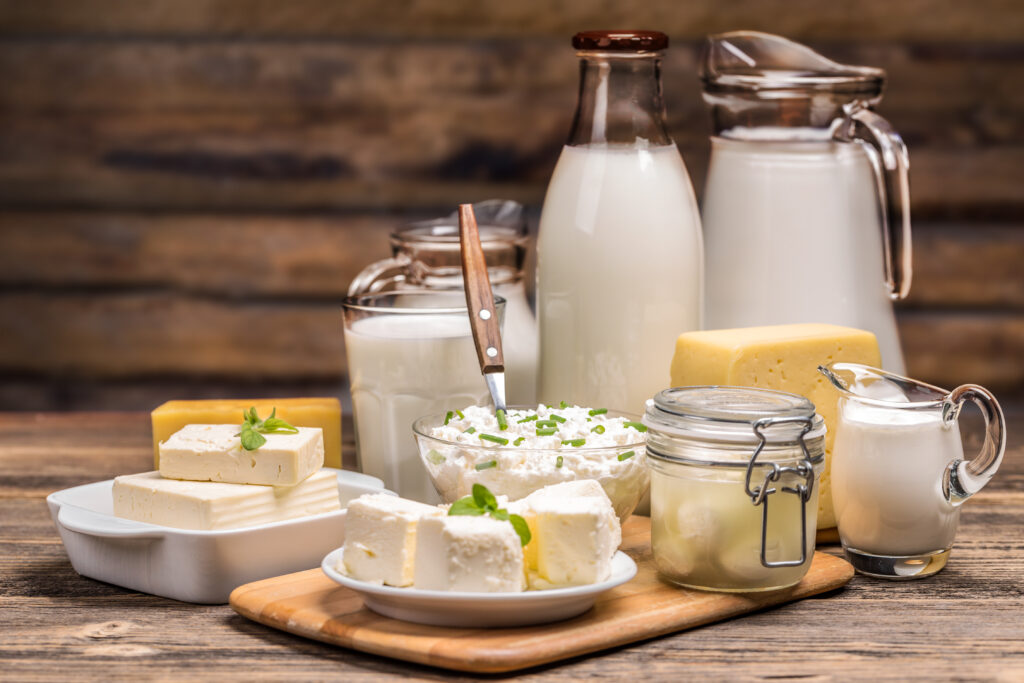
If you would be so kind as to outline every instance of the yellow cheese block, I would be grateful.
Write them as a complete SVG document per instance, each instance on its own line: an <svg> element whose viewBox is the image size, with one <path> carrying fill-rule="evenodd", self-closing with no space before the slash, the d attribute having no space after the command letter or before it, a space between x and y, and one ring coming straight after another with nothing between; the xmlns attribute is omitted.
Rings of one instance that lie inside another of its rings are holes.
<svg viewBox="0 0 1024 683"><path fill-rule="evenodd" d="M273 399L177 400L165 402L152 412L152 421L155 468L159 469L159 444L188 424L242 424L243 412L251 406L255 407L261 419L267 418L276 406L277 416L298 427L320 427L323 432L325 467L341 468L341 407L338 398L277 398Z"/></svg>
<svg viewBox="0 0 1024 683"><path fill-rule="evenodd" d="M822 476L817 527L821 529L836 526L830 486L830 469L839 394L817 371L818 365L841 361L880 366L881 360L877 340L872 333L856 329L826 324L795 324L692 332L682 334L678 339L671 369L671 386L724 385L759 387L802 395L811 400L827 424L825 469Z"/></svg>

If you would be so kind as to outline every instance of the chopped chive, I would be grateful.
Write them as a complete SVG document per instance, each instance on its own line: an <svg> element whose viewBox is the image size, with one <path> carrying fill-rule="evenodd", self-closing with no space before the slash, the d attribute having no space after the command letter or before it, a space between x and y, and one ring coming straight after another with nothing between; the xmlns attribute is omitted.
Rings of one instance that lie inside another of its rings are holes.
<svg viewBox="0 0 1024 683"><path fill-rule="evenodd" d="M604 425L598 424L591 430L592 433L603 434L605 433L605 429Z"/></svg>
<svg viewBox="0 0 1024 683"><path fill-rule="evenodd" d="M619 454L617 458L619 462L629 459L635 455L635 451L630 450L626 452Z"/></svg>
<svg viewBox="0 0 1024 683"><path fill-rule="evenodd" d="M640 432L647 432L647 426L639 422L629 421L625 421L623 424L624 427L631 427L635 429Z"/></svg>
<svg viewBox="0 0 1024 683"><path fill-rule="evenodd" d="M471 426L462 432L465 433L472 434L476 432L476 428Z"/></svg>
<svg viewBox="0 0 1024 683"><path fill-rule="evenodd" d="M518 421L519 422L516 423L521 424L533 421L537 421L540 417L537 415L533 415L528 417L527 417Z"/></svg>
<svg viewBox="0 0 1024 683"><path fill-rule="evenodd" d="M431 448L427 455L427 459L431 464L438 465L441 463L446 461L446 457L437 451Z"/></svg>
<svg viewBox="0 0 1024 683"><path fill-rule="evenodd" d="M537 428L536 433L537 436L548 436L556 434L557 429L553 427L549 428Z"/></svg>
<svg viewBox="0 0 1024 683"><path fill-rule="evenodd" d="M586 441L586 438L577 438L579 439L562 440L561 443L563 445L567 445L575 447L580 447L584 445Z"/></svg>
<svg viewBox="0 0 1024 683"><path fill-rule="evenodd" d="M606 414L609 410L606 408L599 408L595 409L591 409L588 414L591 416L594 416Z"/></svg>
<svg viewBox="0 0 1024 683"><path fill-rule="evenodd" d="M475 471L481 471L497 467L497 460L491 460L486 462L480 463L475 465Z"/></svg>
<svg viewBox="0 0 1024 683"><path fill-rule="evenodd" d="M520 435L513 443L514 446L519 446L525 439L525 437L521 436Z"/></svg>
<svg viewBox="0 0 1024 683"><path fill-rule="evenodd" d="M563 465L564 459L563 461L563 456L559 455L556 459L556 468L561 468Z"/></svg>
<svg viewBox="0 0 1024 683"><path fill-rule="evenodd" d="M453 411L448 411L446 414L443 425L447 426L453 417L454 415Z"/></svg>
<svg viewBox="0 0 1024 683"><path fill-rule="evenodd" d="M570 407L568 403L567 402L563 400L564 401L560 401L560 405L558 406L562 409L565 409L569 407Z"/></svg>
<svg viewBox="0 0 1024 683"><path fill-rule="evenodd" d="M479 439L493 442L499 444L503 446L509 444L509 439L501 437L488 434L480 434Z"/></svg>
<svg viewBox="0 0 1024 683"><path fill-rule="evenodd" d="M536 425L538 429L539 428L557 427L557 422L553 420L538 420Z"/></svg>
<svg viewBox="0 0 1024 683"><path fill-rule="evenodd" d="M551 414L549 417L550 420L553 420L560 423L564 423L566 422L566 418L556 414Z"/></svg>
<svg viewBox="0 0 1024 683"><path fill-rule="evenodd" d="M496 411L496 416L498 424L500 430L505 431L508 427L505 411L500 409Z"/></svg>
<svg viewBox="0 0 1024 683"><path fill-rule="evenodd" d="M455 411L455 412L458 416L460 420L464 419L465 417L464 413L462 411L458 410Z"/></svg>

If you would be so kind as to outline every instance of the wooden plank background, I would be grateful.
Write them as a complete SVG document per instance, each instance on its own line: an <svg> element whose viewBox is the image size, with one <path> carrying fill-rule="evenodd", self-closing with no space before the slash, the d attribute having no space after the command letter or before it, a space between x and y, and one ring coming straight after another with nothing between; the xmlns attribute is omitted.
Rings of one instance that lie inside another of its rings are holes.
<svg viewBox="0 0 1024 683"><path fill-rule="evenodd" d="M707 162L709 125L695 73L702 36L737 27L768 30L808 42L839 61L885 67L891 79L879 110L902 133L910 148L915 250L915 288L898 313L911 374L945 385L975 380L1011 397L1024 396L1024 6L1015 0L952 2L869 0L855 5L808 0L658 1L644 3L385 1L289 0L0 0L0 408L144 408L170 397L344 391L345 365L338 303L354 273L387 253L387 231L406 220L448 213L456 203L499 196L521 200L536 212L571 119L576 95L577 64L567 40L581 28L638 26L665 29L674 41L663 68L669 123L700 192Z"/></svg>

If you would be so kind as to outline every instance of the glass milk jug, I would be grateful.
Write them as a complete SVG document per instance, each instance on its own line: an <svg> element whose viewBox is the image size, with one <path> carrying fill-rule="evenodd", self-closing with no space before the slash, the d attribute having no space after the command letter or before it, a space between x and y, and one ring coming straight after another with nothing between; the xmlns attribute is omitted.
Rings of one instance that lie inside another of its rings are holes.
<svg viewBox="0 0 1024 683"><path fill-rule="evenodd" d="M523 268L529 242L522 204L504 200L488 200L473 204L493 292L506 300L503 330L503 347L506 363L506 389L508 404L531 405L536 403L537 351L537 325L526 293ZM351 283L348 296L394 290L463 290L460 241L457 213L445 218L412 223L390 234L393 257L368 265Z"/></svg>
<svg viewBox="0 0 1024 683"><path fill-rule="evenodd" d="M669 369L677 335L701 327L702 241L696 201L684 163L665 127L660 76L660 58L668 43L666 35L651 31L619 32L593 31L577 34L572 41L580 61L579 100L569 139L561 154L548 187L541 218L538 246L538 316L540 339L539 399L551 405L562 401L640 413L647 399L670 384Z"/></svg>
<svg viewBox="0 0 1024 683"><path fill-rule="evenodd" d="M705 101L710 107L715 133L703 205L707 271L706 325L711 329L788 323L825 322L869 330L878 338L884 367L902 373L903 361L891 301L907 296L911 279L911 247L906 148L889 124L870 108L880 101L885 74L881 69L837 64L801 45L774 35L744 31L715 35L708 39L701 65Z"/></svg>

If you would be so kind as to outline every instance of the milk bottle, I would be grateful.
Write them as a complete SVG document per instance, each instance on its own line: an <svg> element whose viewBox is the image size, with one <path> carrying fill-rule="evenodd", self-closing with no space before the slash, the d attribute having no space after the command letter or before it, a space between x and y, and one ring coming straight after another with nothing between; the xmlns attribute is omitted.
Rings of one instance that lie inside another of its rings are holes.
<svg viewBox="0 0 1024 683"><path fill-rule="evenodd" d="M581 60L581 91L573 127L549 185L541 217L538 247L539 399L549 404L564 401L641 413L646 399L668 386L671 356L678 333L700 328L702 303L702 242L697 204L683 160L664 127L659 62L668 40L662 33L593 31L577 34L572 41Z"/></svg>

